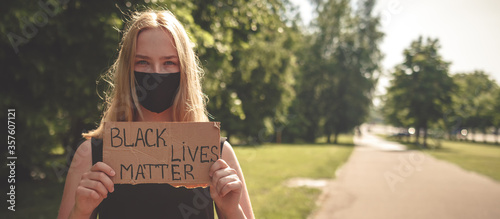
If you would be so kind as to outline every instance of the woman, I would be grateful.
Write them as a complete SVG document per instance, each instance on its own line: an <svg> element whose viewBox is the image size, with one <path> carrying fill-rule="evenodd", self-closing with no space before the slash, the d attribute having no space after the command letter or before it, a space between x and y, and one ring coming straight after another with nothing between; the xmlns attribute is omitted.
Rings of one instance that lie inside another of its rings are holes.
<svg viewBox="0 0 500 219"><path fill-rule="evenodd" d="M102 218L214 218L213 202L219 218L253 218L253 212L242 172L234 152L229 143L223 141L222 157L213 164L209 173L212 181L209 188L198 188L194 189L176 188L166 184L114 185L110 178L117 173L102 161L102 145L103 123L107 121L190 121L201 122L208 121L205 104L200 82L202 70L199 66L186 31L173 14L167 11L149 11L135 14L128 24L124 33L118 58L110 70L113 80L111 98L107 98L107 109L98 128L84 135L87 139L76 151L67 176L58 218L95 218L97 214Z"/></svg>

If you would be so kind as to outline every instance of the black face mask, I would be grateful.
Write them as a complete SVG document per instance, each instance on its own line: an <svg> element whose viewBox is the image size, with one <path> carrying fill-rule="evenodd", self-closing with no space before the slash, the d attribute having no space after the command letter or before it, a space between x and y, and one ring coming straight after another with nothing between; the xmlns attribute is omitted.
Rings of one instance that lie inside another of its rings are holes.
<svg viewBox="0 0 500 219"><path fill-rule="evenodd" d="M174 100L179 88L180 82L180 72L174 73L166 73L162 74L156 73L147 73L134 71L136 82L136 93L140 103L142 106L152 112L159 113L164 111L172 106Z"/></svg>

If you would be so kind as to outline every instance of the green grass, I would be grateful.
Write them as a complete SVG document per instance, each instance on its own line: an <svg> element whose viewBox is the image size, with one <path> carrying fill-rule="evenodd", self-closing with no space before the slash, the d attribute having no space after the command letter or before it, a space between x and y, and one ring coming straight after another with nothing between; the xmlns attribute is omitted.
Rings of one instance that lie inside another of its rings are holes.
<svg viewBox="0 0 500 219"><path fill-rule="evenodd" d="M353 137L353 136L351 133L350 135L340 134L338 137L338 143L341 145L345 145L354 146ZM321 143L327 143L327 138L326 136L322 136L317 139L316 142ZM330 140L333 142L334 138L334 136L332 135Z"/></svg>
<svg viewBox="0 0 500 219"><path fill-rule="evenodd" d="M353 147L324 144L303 145L285 144L278 145L272 144L268 144L258 147L236 147L235 150L244 173L252 204L256 218L306 218L315 207L315 202L321 191L316 189L302 187L296 188L289 188L282 185L287 180L294 177L321 178L332 178L337 168L348 159Z"/></svg>
<svg viewBox="0 0 500 219"><path fill-rule="evenodd" d="M465 142L455 141L441 140L437 146L434 144L438 141L429 141L430 145L430 149L422 149L412 143L401 142L411 149L421 150L437 158L456 164L464 169L485 175L495 180L500 181L500 173L499 169L500 165L500 147L492 144ZM387 138L391 141L395 139Z"/></svg>
<svg viewBox="0 0 500 219"><path fill-rule="evenodd" d="M458 165L464 169L476 172L490 177L500 182L500 173L499 169L500 165L500 147L487 144L462 142L446 141L442 141L441 149L426 150L426 152L439 159L454 163Z"/></svg>

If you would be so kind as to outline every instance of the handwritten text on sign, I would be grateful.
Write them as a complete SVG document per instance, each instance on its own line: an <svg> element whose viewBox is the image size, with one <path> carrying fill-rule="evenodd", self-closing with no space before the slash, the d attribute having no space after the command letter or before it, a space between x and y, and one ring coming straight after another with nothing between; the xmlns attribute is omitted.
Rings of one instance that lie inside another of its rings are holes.
<svg viewBox="0 0 500 219"><path fill-rule="evenodd" d="M190 187L197 186L205 186L209 184L209 168L220 156L220 124L216 122L184 122L180 123L160 122L106 122L104 126L103 161L115 170L116 174L112 179L115 184L164 183L168 183L173 185Z"/></svg>

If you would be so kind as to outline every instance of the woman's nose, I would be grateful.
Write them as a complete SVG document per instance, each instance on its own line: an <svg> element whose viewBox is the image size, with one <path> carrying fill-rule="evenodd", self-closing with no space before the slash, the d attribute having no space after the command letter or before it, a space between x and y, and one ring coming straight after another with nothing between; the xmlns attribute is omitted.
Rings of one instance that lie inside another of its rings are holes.
<svg viewBox="0 0 500 219"><path fill-rule="evenodd" d="M156 73L162 73L161 70L162 72L161 65L159 64L154 64L153 68L153 72Z"/></svg>

